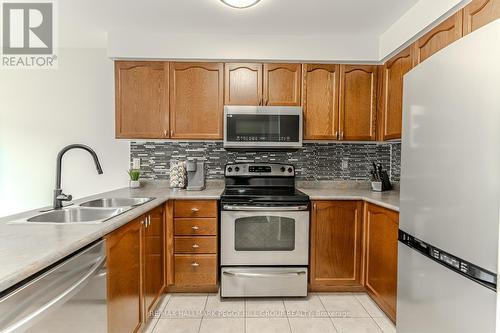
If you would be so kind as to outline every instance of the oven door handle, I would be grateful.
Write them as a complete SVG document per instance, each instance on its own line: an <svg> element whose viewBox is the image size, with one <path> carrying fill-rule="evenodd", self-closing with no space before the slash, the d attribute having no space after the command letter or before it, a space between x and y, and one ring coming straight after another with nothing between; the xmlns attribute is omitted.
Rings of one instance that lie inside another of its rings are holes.
<svg viewBox="0 0 500 333"><path fill-rule="evenodd" d="M307 205L292 206L277 206L273 207L251 206L245 206L227 205L223 205L223 210L236 211L305 211L309 210Z"/></svg>
<svg viewBox="0 0 500 333"><path fill-rule="evenodd" d="M306 274L306 271L287 272L265 273L255 273L241 272L223 271L223 274L226 275L237 277L249 277L264 278L280 276L298 276Z"/></svg>

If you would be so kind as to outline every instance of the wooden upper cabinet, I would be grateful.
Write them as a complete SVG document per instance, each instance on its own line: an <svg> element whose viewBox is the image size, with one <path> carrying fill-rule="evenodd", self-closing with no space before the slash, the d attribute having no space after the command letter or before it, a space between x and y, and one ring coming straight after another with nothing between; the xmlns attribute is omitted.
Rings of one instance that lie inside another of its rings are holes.
<svg viewBox="0 0 500 333"><path fill-rule="evenodd" d="M403 75L413 68L412 57L412 48L409 47L385 63L381 70L381 75L379 79L381 86L381 91L379 95L380 109L379 117L376 119L379 126L380 140L400 139L402 130Z"/></svg>
<svg viewBox="0 0 500 333"><path fill-rule="evenodd" d="M303 67L304 84L303 95L304 121L304 139L317 140L319 139L334 140L338 139L339 121L339 77L340 79L339 65L327 65L305 64Z"/></svg>
<svg viewBox="0 0 500 333"><path fill-rule="evenodd" d="M376 117L377 66L369 65L340 65L340 134L339 136L341 140L363 141L376 140L376 135L375 125Z"/></svg>
<svg viewBox="0 0 500 333"><path fill-rule="evenodd" d="M175 62L170 64L170 137L176 139L222 139L223 135L223 92L224 76L222 63L189 63Z"/></svg>
<svg viewBox="0 0 500 333"><path fill-rule="evenodd" d="M353 290L362 289L362 203L358 201L315 201L313 205L311 225L311 240L310 279L311 289L319 291L335 290L335 287L342 287L344 291L349 289Z"/></svg>
<svg viewBox="0 0 500 333"><path fill-rule="evenodd" d="M254 63L227 63L224 65L225 71L225 100L225 105L262 105L262 100L263 89L262 85L263 75L262 73L263 65Z"/></svg>
<svg viewBox="0 0 500 333"><path fill-rule="evenodd" d="M500 0L474 0L464 8L463 13L463 35L466 35L475 30L499 18L500 18Z"/></svg>
<svg viewBox="0 0 500 333"><path fill-rule="evenodd" d="M146 219L150 222L145 225L144 232L144 275L143 279L144 283L144 296L146 315L147 317L154 307L166 284L165 281L165 227L164 210L163 205L152 210L146 215Z"/></svg>
<svg viewBox="0 0 500 333"><path fill-rule="evenodd" d="M415 64L419 64L440 50L462 37L462 11L461 10L440 24L418 40L414 45L415 50Z"/></svg>
<svg viewBox="0 0 500 333"><path fill-rule="evenodd" d="M366 204L365 226L366 236L366 287L369 293L376 302L393 321L396 321L397 278L397 263L399 216L397 212L370 204Z"/></svg>
<svg viewBox="0 0 500 333"><path fill-rule="evenodd" d="M264 105L275 106L301 106L302 65L290 63L288 64L264 64L263 75Z"/></svg>
<svg viewBox="0 0 500 333"><path fill-rule="evenodd" d="M142 219L138 218L113 232L106 237L107 265L107 298L108 320L108 332L112 333L131 332L136 332L140 329L143 322L143 304L141 301L142 294L141 289L141 278L142 256L141 248L142 244Z"/></svg>
<svg viewBox="0 0 500 333"><path fill-rule="evenodd" d="M115 134L117 138L164 138L168 137L169 122L168 107L168 63L162 62L120 61L115 61L115 124L116 122Z"/></svg>

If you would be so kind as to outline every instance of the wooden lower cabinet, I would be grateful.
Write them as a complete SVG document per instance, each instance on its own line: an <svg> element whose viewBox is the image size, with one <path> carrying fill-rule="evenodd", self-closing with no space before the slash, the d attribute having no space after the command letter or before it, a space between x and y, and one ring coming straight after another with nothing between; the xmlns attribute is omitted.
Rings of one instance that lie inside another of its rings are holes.
<svg viewBox="0 0 500 333"><path fill-rule="evenodd" d="M310 274L310 291L358 291L363 290L362 248L363 244L362 201L314 201L312 210L311 227Z"/></svg>
<svg viewBox="0 0 500 333"><path fill-rule="evenodd" d="M146 215L147 225L144 229L144 267L143 271L144 291L144 297L146 316L153 310L157 300L163 292L165 287L165 270L164 266L165 262L165 242L164 231L165 227L164 218L164 206L162 205L151 211Z"/></svg>
<svg viewBox="0 0 500 333"><path fill-rule="evenodd" d="M175 283L176 287L190 287L196 290L206 288L210 288L217 284L217 254L174 254L175 274Z"/></svg>
<svg viewBox="0 0 500 333"><path fill-rule="evenodd" d="M106 236L107 260L107 289L108 311L108 333L137 332L144 326L149 318L149 312L153 310L159 298L165 288L165 231L164 206L159 206L142 216L130 222Z"/></svg>
<svg viewBox="0 0 500 333"><path fill-rule="evenodd" d="M397 260L399 215L397 212L367 203L365 210L366 253L366 274L365 283L367 292L387 315L394 323L396 319L397 283Z"/></svg>
<svg viewBox="0 0 500 333"><path fill-rule="evenodd" d="M167 244L173 244L173 249L169 250L167 261L171 263L167 270L169 284L168 288L169 292L218 292L218 212L216 200L170 200L167 205L173 209L172 213L167 214L167 226L171 226L167 232Z"/></svg>
<svg viewBox="0 0 500 333"><path fill-rule="evenodd" d="M107 275L108 329L108 333L135 332L139 330L144 320L144 315L142 298L141 281L142 253L141 249L142 245L143 231L142 218L138 218L110 234L106 238L107 264Z"/></svg>

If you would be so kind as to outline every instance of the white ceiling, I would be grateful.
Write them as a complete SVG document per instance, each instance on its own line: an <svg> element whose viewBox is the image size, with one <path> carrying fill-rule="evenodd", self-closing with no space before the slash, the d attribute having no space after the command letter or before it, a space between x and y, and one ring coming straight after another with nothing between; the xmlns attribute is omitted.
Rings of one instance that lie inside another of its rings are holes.
<svg viewBox="0 0 500 333"><path fill-rule="evenodd" d="M225 5L219 0L113 0L116 4L113 17L108 23L113 28L125 28L156 29L173 30L178 33L219 33L268 34L321 35L355 34L380 35L419 0L262 0L256 6L246 9L234 9Z"/></svg>
<svg viewBox="0 0 500 333"><path fill-rule="evenodd" d="M219 0L57 0L59 25L59 41L61 47L107 47L109 56L114 58L227 59L269 59L325 61L378 61L396 49L426 26L443 15L458 3L471 0L262 0L256 6L241 10L226 6ZM382 55L379 47L382 36L384 44Z"/></svg>

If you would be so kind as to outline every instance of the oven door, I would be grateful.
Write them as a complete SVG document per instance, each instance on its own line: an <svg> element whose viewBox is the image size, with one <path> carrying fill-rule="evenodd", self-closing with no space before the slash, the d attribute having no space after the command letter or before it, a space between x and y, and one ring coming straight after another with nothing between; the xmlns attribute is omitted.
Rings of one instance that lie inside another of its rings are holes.
<svg viewBox="0 0 500 333"><path fill-rule="evenodd" d="M262 266L271 265L308 265L309 225L309 211L298 211L305 206L295 207L243 207L239 208L229 207L233 210L222 210L221 215L221 265L243 266L258 265Z"/></svg>
<svg viewBox="0 0 500 333"><path fill-rule="evenodd" d="M296 149L302 146L302 107L260 106L226 106L224 113L224 148L251 148L264 149L268 148L279 149Z"/></svg>

